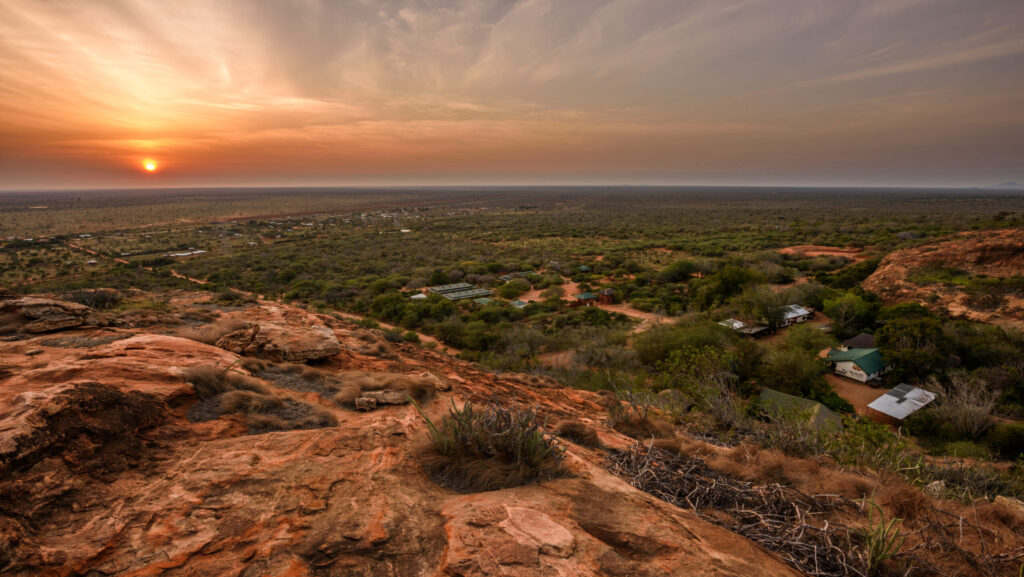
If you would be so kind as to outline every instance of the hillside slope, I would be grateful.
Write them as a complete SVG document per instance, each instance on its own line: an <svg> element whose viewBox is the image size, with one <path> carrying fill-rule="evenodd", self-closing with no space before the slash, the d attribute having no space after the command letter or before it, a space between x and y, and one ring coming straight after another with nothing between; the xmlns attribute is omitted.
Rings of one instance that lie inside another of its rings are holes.
<svg viewBox="0 0 1024 577"><path fill-rule="evenodd" d="M1024 503L962 503L934 500L897 478L840 469L822 459L801 459L743 444L728 448L695 440L665 421L656 421L669 432L634 427L638 441L611 427L615 407L620 417L631 409L612 395L569 389L545 377L495 373L412 344L391 342L349 320L270 302L222 307L195 293L133 294L133 303L153 303L153 308L97 311L51 299L0 294L0 574L8 575L469 576L696 576L797 575L852 575L863 569L868 499L903 520L904 552L888 574L900 574L909 562L919 574L997 575L1017 566L1024 539ZM426 422L406 395L416 395L425 414L439 424L451 408L466 403L536 409L549 435L567 421L588 434L557 436L568 476L512 488L464 494L437 485L424 467L431 452Z"/></svg>
<svg viewBox="0 0 1024 577"><path fill-rule="evenodd" d="M386 406L367 413L341 408L315 394L263 383L292 406L309 405L336 418L336 426L251 434L240 414L202 421L194 417L200 402L185 376L192 366L240 367L238 356L220 348L164 333L168 327L157 324L144 329L79 327L48 335L21 337L0 344L0 436L0 572L11 575L611 575L788 575L794 572L754 543L635 489L604 470L604 456L597 450L570 445L566 458L573 477L494 492L462 495L433 484L418 462L427 436L424 422L411 405ZM598 394L555 388L549 383L501 378L418 347L384 345L351 324L277 305L265 304L225 315L286 323L296 335L327 323L343 350L321 361L321 370L407 375L429 380L446 390L425 404L425 411L438 420L453 401L493 398L537 406L550 418L572 417L589 423L601 409ZM628 439L603 428L600 437L610 445L624 446Z"/></svg>
<svg viewBox="0 0 1024 577"><path fill-rule="evenodd" d="M875 272L861 284L864 288L880 295L887 304L903 302L918 302L934 310L967 317L974 320L1024 326L1024 285L1017 281L1024 273L1024 229L1003 230L966 232L937 242L897 251L885 257Z"/></svg>

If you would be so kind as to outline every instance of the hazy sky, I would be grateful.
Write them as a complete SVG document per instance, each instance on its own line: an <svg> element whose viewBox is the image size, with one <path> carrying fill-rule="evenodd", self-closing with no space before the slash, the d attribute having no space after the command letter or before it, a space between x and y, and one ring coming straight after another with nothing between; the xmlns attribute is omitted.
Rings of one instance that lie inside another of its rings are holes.
<svg viewBox="0 0 1024 577"><path fill-rule="evenodd" d="M0 0L0 188L286 184L601 183L982 185L1024 179L1024 0L750 0L517 0L417 1ZM153 174L142 170L146 158L159 163Z"/></svg>

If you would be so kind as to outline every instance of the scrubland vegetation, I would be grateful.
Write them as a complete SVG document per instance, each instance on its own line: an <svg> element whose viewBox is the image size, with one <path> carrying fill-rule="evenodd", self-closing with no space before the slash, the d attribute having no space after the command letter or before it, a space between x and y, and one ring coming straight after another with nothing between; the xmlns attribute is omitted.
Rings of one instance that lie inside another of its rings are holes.
<svg viewBox="0 0 1024 577"><path fill-rule="evenodd" d="M47 209L28 209L9 196L0 252L0 282L21 292L51 291L94 308L120 310L139 302L94 289L205 290L219 307L245 306L258 298L278 299L319 311L361 315L367 327L383 322L395 327L365 340L365 352L386 358L392 342L420 342L425 335L491 370L542 374L574 387L608 391L623 402L608 407L618 429L640 436L659 435L677 425L722 444L748 442L798 456L827 455L842 465L889 470L922 485L942 479L950 495L1023 494L1021 464L1024 409L1024 340L1021 330L943 316L914 303L889 306L860 286L890 251L930 242L958 231L1020 227L1024 222L1024 197L980 192L955 195L909 191L683 191L652 188L633 190L464 190L448 193L406 191L351 194L308 191L296 196L227 192L207 197L135 197L112 218L113 203L105 197L53 200ZM871 334L893 368L884 383L907 382L936 392L939 399L894 430L856 417L853 406L831 387L819 352L863 331ZM255 374L288 387L316 391L331 403L349 407L364 391L387 389L419 395L411 383L365 383L350 374L347 383L293 369L263 368ZM910 280L960 286L991 307L1023 292L1019 277L987 278L935 267L914 271ZM818 402L845 417L843 432L823 432L797 416L767 415L756 398L762 386ZM292 422L253 425L253 416L289 412L260 391L235 388L206 395L208 410L249 415L250 427L292 427ZM460 282L494 290L491 303L452 302L436 294L415 302L408 297L428 286ZM209 344L236 327L208 320L178 333ZM751 340L717 323L725 318L751 319L768 328L769 338ZM797 303L818 312L810 324L781 328L780 306ZM571 308L572 294L612 289L611 306ZM998 469L981 464L991 459L1010 463ZM523 309L508 303L515 297L530 301ZM501 275L530 271L506 283ZM567 437L586 435L565 424ZM317 423L317 416L302 416L299 423Z"/></svg>

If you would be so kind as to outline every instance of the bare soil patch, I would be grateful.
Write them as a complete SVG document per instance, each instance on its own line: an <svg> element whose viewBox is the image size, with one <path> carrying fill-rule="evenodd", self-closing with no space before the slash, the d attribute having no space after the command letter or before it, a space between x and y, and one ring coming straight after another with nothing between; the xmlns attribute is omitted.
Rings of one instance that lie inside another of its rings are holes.
<svg viewBox="0 0 1024 577"><path fill-rule="evenodd" d="M782 248L777 251L782 254L803 254L810 257L823 256L839 256L848 258L855 261L860 261L868 259L867 255L863 254L863 249L856 247L833 247L817 245L798 245Z"/></svg>
<svg viewBox="0 0 1024 577"><path fill-rule="evenodd" d="M867 405L875 400L887 391L883 388L877 388L829 373L826 376L826 380L839 396L851 403L854 407L855 411L858 415L866 416L868 412Z"/></svg>

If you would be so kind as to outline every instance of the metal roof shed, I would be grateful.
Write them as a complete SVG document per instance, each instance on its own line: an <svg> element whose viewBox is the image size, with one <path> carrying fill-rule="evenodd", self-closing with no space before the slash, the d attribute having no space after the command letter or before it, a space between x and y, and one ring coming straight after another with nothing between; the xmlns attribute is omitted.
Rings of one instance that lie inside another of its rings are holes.
<svg viewBox="0 0 1024 577"><path fill-rule="evenodd" d="M882 420L899 423L915 412L926 406L937 397L934 393L903 383L890 390L868 405L870 416L879 416Z"/></svg>
<svg viewBox="0 0 1024 577"><path fill-rule="evenodd" d="M440 294L444 294L464 291L474 289L475 287L468 283L453 283L455 284L441 285L429 287L429 292Z"/></svg>

